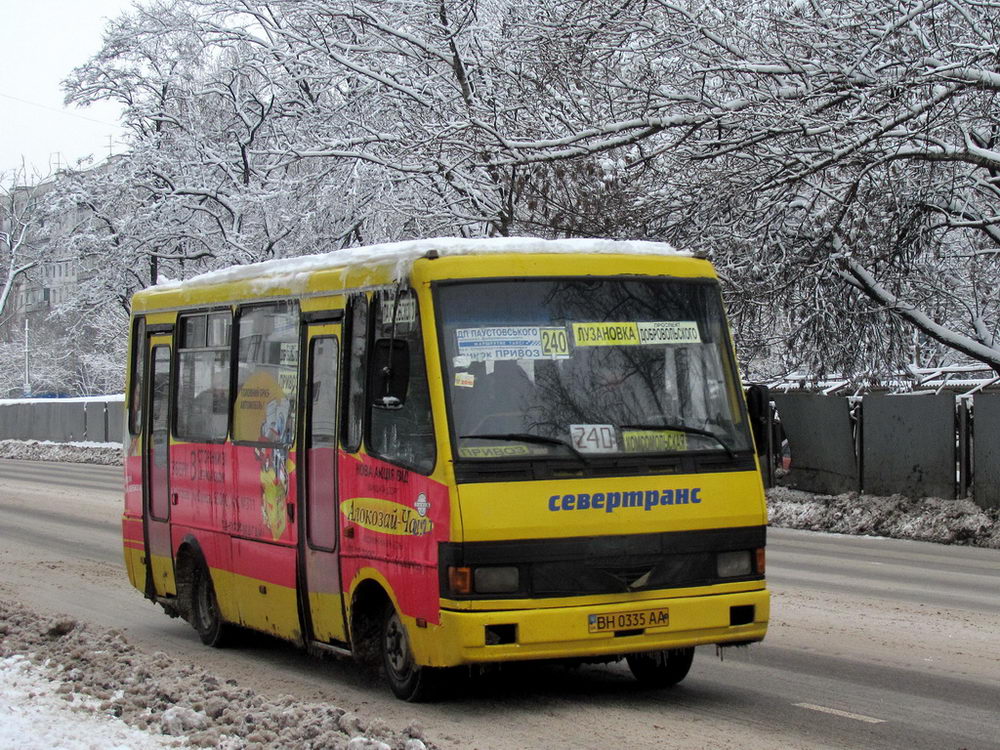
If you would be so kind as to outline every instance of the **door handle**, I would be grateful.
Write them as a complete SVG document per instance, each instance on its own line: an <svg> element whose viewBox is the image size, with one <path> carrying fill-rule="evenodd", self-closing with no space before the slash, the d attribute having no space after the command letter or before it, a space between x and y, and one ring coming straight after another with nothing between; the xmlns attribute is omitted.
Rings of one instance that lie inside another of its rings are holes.
<svg viewBox="0 0 1000 750"><path fill-rule="evenodd" d="M178 493L174 492L176 493L171 493L171 504L174 505L178 505L179 501L179 497Z"/></svg>
<svg viewBox="0 0 1000 750"><path fill-rule="evenodd" d="M290 521L294 521L295 515L295 507L293 503L289 502L286 505L286 509L288 517Z"/></svg>

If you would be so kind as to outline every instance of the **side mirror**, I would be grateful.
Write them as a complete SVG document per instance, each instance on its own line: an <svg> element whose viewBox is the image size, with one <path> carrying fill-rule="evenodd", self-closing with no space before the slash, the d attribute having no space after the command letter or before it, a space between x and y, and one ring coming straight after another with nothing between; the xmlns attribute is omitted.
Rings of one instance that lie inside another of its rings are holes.
<svg viewBox="0 0 1000 750"><path fill-rule="evenodd" d="M746 390L746 398L749 420L758 455L763 455L767 450L767 433L768 429L770 400L769 390L766 386L758 385L751 385Z"/></svg>
<svg viewBox="0 0 1000 750"><path fill-rule="evenodd" d="M404 405L409 379L409 348L407 340L377 339L374 343L372 355L372 385L371 392L375 408L394 409L400 408Z"/></svg>

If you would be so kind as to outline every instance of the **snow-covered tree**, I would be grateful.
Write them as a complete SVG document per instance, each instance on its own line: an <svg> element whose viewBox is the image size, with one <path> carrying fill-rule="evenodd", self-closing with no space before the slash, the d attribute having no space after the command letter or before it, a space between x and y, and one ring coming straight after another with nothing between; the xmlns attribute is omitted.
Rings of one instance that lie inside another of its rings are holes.
<svg viewBox="0 0 1000 750"><path fill-rule="evenodd" d="M850 0L832 5L809 2L726 3L726 10L687 16L690 29L705 40L699 62L730 97L748 102L733 116L697 133L688 152L732 199L717 203L713 213L722 228L732 227L736 247L722 259L723 267L740 286L745 306L767 299L791 312L784 322L801 360L815 371L838 368L861 373L870 363L904 362L912 328L954 353L983 362L1000 372L1000 351L996 341L1000 304L996 292L1000 230L998 124L1000 5L994 2L874 2ZM769 294L759 295L758 278Z"/></svg>
<svg viewBox="0 0 1000 750"><path fill-rule="evenodd" d="M1000 0L634 0L150 0L109 26L103 48L67 80L68 97L79 104L107 97L125 104L132 152L104 170L75 176L63 199L93 212L74 240L80 254L107 258L106 288L93 293L121 301L162 272L175 277L204 268L364 243L437 234L530 234L651 238L710 253L723 278L748 371L763 373L802 367L872 377L918 359L972 358L1000 370L997 252L1000 238L998 117Z"/></svg>
<svg viewBox="0 0 1000 750"><path fill-rule="evenodd" d="M615 184L627 184L638 200L625 215L639 231L710 251L722 271L743 340L780 344L785 364L862 373L896 367L908 358L913 328L954 355L977 359L1000 371L997 283L998 197L997 94L1000 89L1000 3L848 0L834 4L797 0L723 0L696 2L581 3L552 1L549 32L537 45L561 45L563 76L545 80L545 91L559 91L536 108L541 116L509 123L497 133L513 164L573 163L602 156Z"/></svg>
<svg viewBox="0 0 1000 750"><path fill-rule="evenodd" d="M16 282L39 264L38 234L44 222L39 200L48 187L41 181L28 182L24 170L17 170L11 174L0 176L0 325L11 316L11 302Z"/></svg>

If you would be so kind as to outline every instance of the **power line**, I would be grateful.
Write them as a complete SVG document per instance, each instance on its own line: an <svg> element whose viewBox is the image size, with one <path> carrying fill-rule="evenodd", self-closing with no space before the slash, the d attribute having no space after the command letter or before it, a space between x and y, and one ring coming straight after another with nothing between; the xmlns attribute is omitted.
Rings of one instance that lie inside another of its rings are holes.
<svg viewBox="0 0 1000 750"><path fill-rule="evenodd" d="M121 127L121 123L113 123L89 117L65 110L59 109L27 100L15 96L0 92L1 97L46 110L95 123L113 127Z"/></svg>

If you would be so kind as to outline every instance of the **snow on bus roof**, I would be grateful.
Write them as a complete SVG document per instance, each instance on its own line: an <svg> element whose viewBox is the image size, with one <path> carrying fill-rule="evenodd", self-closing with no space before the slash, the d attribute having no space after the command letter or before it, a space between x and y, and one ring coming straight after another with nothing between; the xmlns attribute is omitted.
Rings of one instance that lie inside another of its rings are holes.
<svg viewBox="0 0 1000 750"><path fill-rule="evenodd" d="M643 241L623 241L600 239L561 239L551 240L522 237L490 238L469 238L441 237L343 249L321 254L271 260L243 266L234 266L204 273L183 281L163 279L153 288L157 290L167 290L183 286L218 284L265 278L268 284L291 282L295 276L323 269L343 268L376 263L395 263L394 278L398 280L406 277L414 261L435 250L440 257L451 256L502 253L571 253L692 256L690 252L678 251L667 243Z"/></svg>

